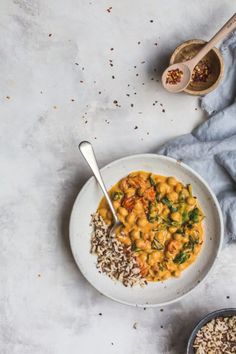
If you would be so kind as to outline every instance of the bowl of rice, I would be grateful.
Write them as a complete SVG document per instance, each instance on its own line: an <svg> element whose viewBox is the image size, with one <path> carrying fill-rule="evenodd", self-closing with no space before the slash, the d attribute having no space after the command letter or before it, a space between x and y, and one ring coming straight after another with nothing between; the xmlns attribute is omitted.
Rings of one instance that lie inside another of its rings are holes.
<svg viewBox="0 0 236 354"><path fill-rule="evenodd" d="M218 354L222 353L227 354L231 354L236 353L236 308L230 308L228 309L223 309L215 311L207 315L197 324L192 333L189 339L187 350L187 354Z"/></svg>

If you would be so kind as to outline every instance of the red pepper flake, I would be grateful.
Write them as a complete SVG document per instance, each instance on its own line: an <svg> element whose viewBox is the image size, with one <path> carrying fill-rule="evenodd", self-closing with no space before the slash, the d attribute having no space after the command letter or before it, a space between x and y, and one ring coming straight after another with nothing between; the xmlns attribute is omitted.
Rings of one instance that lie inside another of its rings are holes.
<svg viewBox="0 0 236 354"><path fill-rule="evenodd" d="M52 33L49 33L48 36L51 37L52 35Z"/></svg>
<svg viewBox="0 0 236 354"><path fill-rule="evenodd" d="M110 48L111 51L115 50L113 49L115 48Z"/></svg>
<svg viewBox="0 0 236 354"><path fill-rule="evenodd" d="M183 71L178 68L170 70L167 72L166 79L166 84L175 85L179 83L180 81L181 83L181 79L183 75Z"/></svg>
<svg viewBox="0 0 236 354"><path fill-rule="evenodd" d="M6 99L10 100L11 97L10 96L6 96Z"/></svg>
<svg viewBox="0 0 236 354"><path fill-rule="evenodd" d="M111 13L112 7L109 7L109 9L108 7L106 11L109 13Z"/></svg>
<svg viewBox="0 0 236 354"><path fill-rule="evenodd" d="M192 81L195 82L206 82L208 78L211 73L211 69L207 60L201 60L195 67L193 70L192 77Z"/></svg>
<svg viewBox="0 0 236 354"><path fill-rule="evenodd" d="M112 79L115 79L115 77L116 76L112 75Z"/></svg>

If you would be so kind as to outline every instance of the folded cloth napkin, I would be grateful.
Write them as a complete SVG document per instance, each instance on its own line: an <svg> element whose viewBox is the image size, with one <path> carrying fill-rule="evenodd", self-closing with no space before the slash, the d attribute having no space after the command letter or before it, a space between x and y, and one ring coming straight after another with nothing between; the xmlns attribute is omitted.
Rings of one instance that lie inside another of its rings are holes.
<svg viewBox="0 0 236 354"><path fill-rule="evenodd" d="M158 153L179 159L189 165L201 175L209 184L215 193L221 206L224 218L225 232L225 241L229 241L236 240L236 83L236 31L228 39L224 41L220 48L224 57L225 65L225 73L224 78L220 86L214 91L205 96L201 101L201 106L207 113L209 117L206 121L193 130L191 134L187 134L176 138L165 144L159 148Z"/></svg>

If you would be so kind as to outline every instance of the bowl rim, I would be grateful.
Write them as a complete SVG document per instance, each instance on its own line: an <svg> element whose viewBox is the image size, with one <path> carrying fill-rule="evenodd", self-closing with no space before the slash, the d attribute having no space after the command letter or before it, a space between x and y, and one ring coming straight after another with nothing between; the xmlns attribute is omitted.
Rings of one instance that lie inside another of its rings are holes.
<svg viewBox="0 0 236 354"><path fill-rule="evenodd" d="M230 317L236 315L236 308L222 308L224 309L219 309L211 312L206 315L200 320L197 323L191 333L188 342L187 347L186 354L192 354L193 346L193 342L196 337L196 335L198 332L202 327L213 319L217 318L218 317Z"/></svg>
<svg viewBox="0 0 236 354"><path fill-rule="evenodd" d="M209 88L202 90L193 90L186 88L183 91L189 94L198 96L200 95L204 95L211 92L212 91L219 85L219 83L223 77L224 73L224 60L222 55L219 49L215 47L214 47L210 50L215 53L218 58L220 65L220 71L217 79ZM192 44L203 44L207 42L207 41L200 39L191 39L186 41L185 41L178 45L174 50L170 58L170 65L174 63L174 60L177 54L186 46Z"/></svg>
<svg viewBox="0 0 236 354"><path fill-rule="evenodd" d="M153 157L162 159L170 161L179 164L189 171L198 178L203 185L208 189L215 204L217 211L219 219L220 226L219 239L219 244L214 261L212 263L208 271L198 284L197 282L191 289L179 296L174 299L160 303L156 304L136 304L118 299L104 292L103 291L103 295L117 302L127 305L138 307L156 307L165 306L179 301L194 291L198 286L204 282L212 271L218 259L222 246L223 242L224 226L222 212L218 201L214 193L208 184L196 171L186 164L174 158L168 156L152 153L146 153L142 154L134 154L119 158L107 164L100 169L101 172L112 167L118 162L128 160L134 158L140 158ZM73 205L71 212L69 224L69 236L70 246L74 260L81 273L88 282L97 290L95 286L89 281L84 273L81 269L80 265L77 261L73 248L72 231L72 225L74 217L76 206L80 199L84 191L94 178L93 174L83 186L79 191Z"/></svg>

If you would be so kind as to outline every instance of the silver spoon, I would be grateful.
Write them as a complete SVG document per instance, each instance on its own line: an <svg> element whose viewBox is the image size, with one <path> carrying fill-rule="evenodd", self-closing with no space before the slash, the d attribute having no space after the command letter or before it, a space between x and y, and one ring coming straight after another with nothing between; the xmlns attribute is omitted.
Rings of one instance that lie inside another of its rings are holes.
<svg viewBox="0 0 236 354"><path fill-rule="evenodd" d="M110 230L109 234L110 236L115 233L115 229L122 225L122 224L119 220L108 193L105 186L104 182L100 173L93 149L92 145L88 141L84 141L79 144L79 149L92 171L97 181L101 188L106 199L113 216L113 224Z"/></svg>

